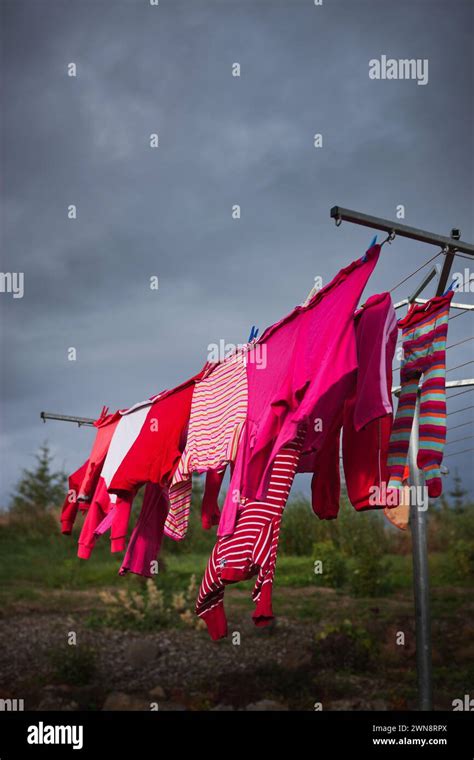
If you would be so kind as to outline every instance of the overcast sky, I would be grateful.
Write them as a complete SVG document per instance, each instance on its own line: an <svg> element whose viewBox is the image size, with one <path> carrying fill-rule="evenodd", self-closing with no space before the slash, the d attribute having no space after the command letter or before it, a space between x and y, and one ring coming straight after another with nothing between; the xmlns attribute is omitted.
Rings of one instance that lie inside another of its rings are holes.
<svg viewBox="0 0 474 760"><path fill-rule="evenodd" d="M460 226L464 240L473 242L472 2L324 0L322 8L301 0L161 0L156 8L147 0L2 0L2 272L24 272L24 298L1 292L1 506L5 506L22 467L32 465L34 451L47 439L59 465L72 472L87 457L94 431L59 422L41 423L41 410L95 417L103 406L126 407L192 375L203 365L211 341L245 342L253 323L262 330L304 300L317 274L326 282L368 247L373 231L345 223L337 229L328 214L334 204L393 219L400 203L406 207L405 223L448 235L452 226ZM365 295L388 290L438 252L436 248L398 239L385 248ZM428 82L369 79L369 60L382 57L428 59ZM444 460L452 472L457 465L467 488L474 490L473 451ZM467 313L450 322L449 344L472 335L472 317ZM473 446L473 440L455 442L473 432L470 425L449 432L447 454ZM448 351L448 368L473 360L472 342ZM474 393L466 393L449 402L449 412L474 405ZM394 301L409 295L425 270L394 291ZM449 417L452 427L474 419L471 409ZM448 379L474 376L472 364L449 373ZM463 271L471 262L458 258L453 271ZM474 303L473 293L461 293L455 300ZM241 205L241 220L232 219L232 204ZM70 204L77 206L77 220L66 217ZM159 290L150 290L150 276L159 276ZM324 136L321 149L312 145L316 132ZM151 133L159 134L159 148L150 148ZM240 63L241 77L232 76L232 64ZM67 76L70 62L77 66L77 77ZM68 348L77 350L77 361L68 361ZM308 481L301 477L294 487L304 489Z"/></svg>

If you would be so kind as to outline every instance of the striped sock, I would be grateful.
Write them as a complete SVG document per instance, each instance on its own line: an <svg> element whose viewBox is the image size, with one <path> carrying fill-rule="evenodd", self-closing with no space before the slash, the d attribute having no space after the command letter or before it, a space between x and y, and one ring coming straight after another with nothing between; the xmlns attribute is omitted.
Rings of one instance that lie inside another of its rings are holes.
<svg viewBox="0 0 474 760"><path fill-rule="evenodd" d="M417 460L418 467L424 471L429 496L436 499L441 493L442 487L440 471L446 437L446 409L445 386L446 363L445 358L450 303L453 291L444 296L434 297L424 305L413 305L405 318L401 320L404 355L401 368L401 390L397 412L391 435L388 462L390 473L389 489L401 489L408 451L420 378L424 375L420 396L419 449Z"/></svg>

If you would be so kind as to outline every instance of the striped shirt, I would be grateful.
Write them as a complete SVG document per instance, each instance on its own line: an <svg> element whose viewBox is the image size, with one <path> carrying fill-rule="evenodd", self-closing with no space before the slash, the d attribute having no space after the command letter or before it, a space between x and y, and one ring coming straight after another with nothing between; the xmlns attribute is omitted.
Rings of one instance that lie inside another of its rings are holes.
<svg viewBox="0 0 474 760"><path fill-rule="evenodd" d="M235 460L247 412L248 395L246 362L247 346L245 346L210 370L195 386L193 394L188 432L186 445L173 477L169 491L170 507L165 527L165 533L176 541L184 538L188 524L192 486L192 473L205 473L209 470L223 471L229 463Z"/></svg>
<svg viewBox="0 0 474 760"><path fill-rule="evenodd" d="M282 514L294 479L305 434L301 431L296 440L285 445L276 456L272 468L266 500L262 502L250 501L242 506L233 535L219 538L212 552L201 585L196 605L196 614L205 620L212 638L217 639L226 635L227 627L223 605L225 584L257 576L252 596L256 606L253 616L254 623L258 626L267 625L273 618L271 599Z"/></svg>

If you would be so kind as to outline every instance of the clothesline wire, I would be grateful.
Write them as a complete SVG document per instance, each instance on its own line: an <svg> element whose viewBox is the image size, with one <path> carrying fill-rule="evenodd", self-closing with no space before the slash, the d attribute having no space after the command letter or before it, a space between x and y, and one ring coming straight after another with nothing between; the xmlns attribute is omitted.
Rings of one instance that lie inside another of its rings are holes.
<svg viewBox="0 0 474 760"><path fill-rule="evenodd" d="M398 283L392 288L388 291L391 293L401 285L416 274L433 261L439 256L443 253L443 251L439 251L431 258Z"/></svg>
<svg viewBox="0 0 474 760"><path fill-rule="evenodd" d="M474 336L469 336L471 337L466 338L455 343L451 344L446 347L446 350L460 345L467 342L474 340Z"/></svg>
<svg viewBox="0 0 474 760"><path fill-rule="evenodd" d="M470 392L474 390L474 386L467 389L457 393L449 396L448 399L449 400L463 394ZM446 388L446 392L447 391L451 390L451 388Z"/></svg>
<svg viewBox="0 0 474 760"><path fill-rule="evenodd" d="M456 456L470 451L474 451L474 447L469 448L458 452L453 452L448 454L443 458L448 458L452 456Z"/></svg>
<svg viewBox="0 0 474 760"><path fill-rule="evenodd" d="M452 440L447 442L446 445L449 445L455 442L460 442L464 440L468 440L474 438L474 434L471 434L471 435Z"/></svg>
<svg viewBox="0 0 474 760"><path fill-rule="evenodd" d="M463 309L459 311L459 313L453 315L448 318L448 321L458 318L458 317L470 312L472 310L468 309Z"/></svg>
<svg viewBox="0 0 474 760"><path fill-rule="evenodd" d="M470 420L469 422L462 423L458 425L454 426L450 426L449 430L451 431L453 430L474 424L474 420Z"/></svg>
<svg viewBox="0 0 474 760"><path fill-rule="evenodd" d="M472 256L461 253L456 251L456 256L462 258L469 260L472 262Z"/></svg>
<svg viewBox="0 0 474 760"><path fill-rule="evenodd" d="M448 412L448 415L452 415L474 408L474 404L457 410L456 410Z"/></svg>
<svg viewBox="0 0 474 760"><path fill-rule="evenodd" d="M455 370L474 363L474 360L470 360L470 361L457 365L447 370L447 372L451 372Z"/></svg>

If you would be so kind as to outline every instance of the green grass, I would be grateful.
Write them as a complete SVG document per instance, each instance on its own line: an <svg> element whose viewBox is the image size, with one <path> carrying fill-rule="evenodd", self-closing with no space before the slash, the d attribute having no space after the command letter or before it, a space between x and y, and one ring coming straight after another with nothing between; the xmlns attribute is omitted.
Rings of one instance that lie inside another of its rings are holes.
<svg viewBox="0 0 474 760"><path fill-rule="evenodd" d="M110 554L108 540L99 540L90 560L80 560L77 556L77 536L47 535L20 535L9 528L1 527L0 532L0 598L26 600L35 598L39 590L89 590L95 588L119 586L125 581L117 574L123 556ZM208 555L201 553L168 553L165 548L163 555L165 568L159 577L159 582L165 589L180 588L187 583L193 573L199 581L205 569ZM291 588L320 587L324 585L323 577L314 574L314 559L310 556L280 556L277 565L277 585ZM383 559L384 574L391 579L391 593L412 588L412 563L410 555L387 554ZM445 584L449 577L449 556L445 553L432 553L430 559L431 587ZM456 586L470 586L470 578L457 580ZM356 567L357 560L351 557L348 561L350 571Z"/></svg>

